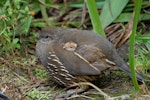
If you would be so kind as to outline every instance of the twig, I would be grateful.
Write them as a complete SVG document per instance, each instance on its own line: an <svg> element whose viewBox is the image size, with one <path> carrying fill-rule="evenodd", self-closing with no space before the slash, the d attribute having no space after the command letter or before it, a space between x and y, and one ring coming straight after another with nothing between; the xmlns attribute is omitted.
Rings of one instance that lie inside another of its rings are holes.
<svg viewBox="0 0 150 100"><path fill-rule="evenodd" d="M105 93L99 88L93 84L88 82L82 82L78 83L75 83L73 86L86 85L92 86L94 88L102 95L103 95L106 100L107 98L107 100L111 98L110 96L109 96Z"/></svg>
<svg viewBox="0 0 150 100"><path fill-rule="evenodd" d="M31 83L28 81L23 77L18 75L17 73L13 72L13 74L14 74L19 78L24 81L28 83Z"/></svg>
<svg viewBox="0 0 150 100"><path fill-rule="evenodd" d="M90 97L83 95L75 95L71 97L68 97L67 100L68 100L72 99L71 100L78 97L82 97L87 99L94 100L92 97Z"/></svg>

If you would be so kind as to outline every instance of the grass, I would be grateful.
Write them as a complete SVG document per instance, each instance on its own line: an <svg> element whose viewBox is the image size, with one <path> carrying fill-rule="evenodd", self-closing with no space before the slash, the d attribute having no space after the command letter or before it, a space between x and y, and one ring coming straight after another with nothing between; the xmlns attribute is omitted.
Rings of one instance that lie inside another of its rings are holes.
<svg viewBox="0 0 150 100"><path fill-rule="evenodd" d="M34 88L25 94L28 94L26 95L33 99L40 99L49 100L49 99L52 95L51 96L50 92L46 91L44 92L43 90L41 91L36 88Z"/></svg>

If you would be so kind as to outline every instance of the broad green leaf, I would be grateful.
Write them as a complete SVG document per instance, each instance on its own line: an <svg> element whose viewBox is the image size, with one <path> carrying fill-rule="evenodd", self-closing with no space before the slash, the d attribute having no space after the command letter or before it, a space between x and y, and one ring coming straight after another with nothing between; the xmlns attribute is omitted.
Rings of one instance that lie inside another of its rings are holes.
<svg viewBox="0 0 150 100"><path fill-rule="evenodd" d="M112 22L116 22L114 23L119 22L128 22L130 19L132 15L132 13L122 13Z"/></svg>
<svg viewBox="0 0 150 100"><path fill-rule="evenodd" d="M129 0L106 0L104 5L100 16L103 27L104 28L113 22L120 14L127 4Z"/></svg>
<svg viewBox="0 0 150 100"><path fill-rule="evenodd" d="M116 22L114 23L119 22L128 22L130 19L132 15L132 13L122 13L112 22ZM146 20L150 20L150 14L140 14L140 19L139 20L141 21Z"/></svg>

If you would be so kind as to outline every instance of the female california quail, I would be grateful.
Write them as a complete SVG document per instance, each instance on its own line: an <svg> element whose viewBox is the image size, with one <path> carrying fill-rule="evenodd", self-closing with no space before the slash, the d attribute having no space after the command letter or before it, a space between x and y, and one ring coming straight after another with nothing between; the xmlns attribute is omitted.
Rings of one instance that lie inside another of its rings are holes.
<svg viewBox="0 0 150 100"><path fill-rule="evenodd" d="M101 72L113 67L116 66L120 69L125 72L130 76L131 76L130 70L129 67L126 62L121 59L117 53L116 50L112 44L105 38L91 31L73 29L69 29L46 27L48 28L43 28L41 32L39 34L39 40L36 46L36 50L37 56L41 62L44 67L45 67L51 78L54 81L61 85L68 86L72 85L74 83L86 81L91 81L95 80L98 75L100 75ZM143 77L138 73L136 73L137 79L142 82L143 81Z"/></svg>

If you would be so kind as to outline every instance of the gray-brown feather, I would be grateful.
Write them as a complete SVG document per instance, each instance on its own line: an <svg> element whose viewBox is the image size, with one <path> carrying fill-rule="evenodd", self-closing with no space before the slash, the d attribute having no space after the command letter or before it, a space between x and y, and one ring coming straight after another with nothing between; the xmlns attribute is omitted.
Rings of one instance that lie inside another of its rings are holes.
<svg viewBox="0 0 150 100"><path fill-rule="evenodd" d="M38 41L36 49L37 55L45 67L50 67L46 69L54 70L53 71L55 72L50 71L51 77L53 77L55 81L61 82L63 84L68 82L66 81L72 80L72 82L82 81L82 77L80 81L75 78L81 76L98 75L102 72L101 71L105 70L111 66L110 64L114 64L115 65L120 69L127 73L127 74L131 75L128 65L120 58L112 44L105 38L93 32L74 29L68 29L56 28L46 27L48 28L44 28L40 34L41 39ZM75 51L77 54L81 55L82 57L79 56L78 56L73 52L71 52L64 50L62 45L68 42L68 41L72 41L76 43L77 43L78 47ZM139 74L137 72L137 77L139 81L143 80L143 77ZM49 42L43 43L39 41L41 41L45 41L45 39ZM48 39L45 38L42 40L42 38L47 36L46 35L50 38ZM90 63L89 65L86 61L85 61L86 60ZM96 51L91 51L94 49ZM53 59L54 55L56 55L55 58L54 57ZM84 58L85 60L84 59L83 61L82 56ZM53 64L57 66L50 65ZM95 67L93 69L92 65L93 66ZM104 63L102 62L105 61ZM105 63L110 63L108 64ZM62 73L57 73L60 72Z"/></svg>

